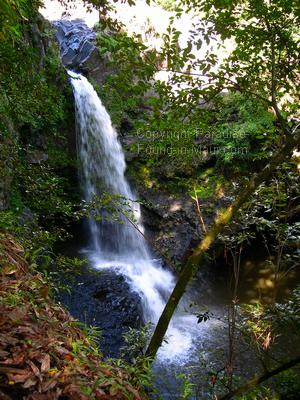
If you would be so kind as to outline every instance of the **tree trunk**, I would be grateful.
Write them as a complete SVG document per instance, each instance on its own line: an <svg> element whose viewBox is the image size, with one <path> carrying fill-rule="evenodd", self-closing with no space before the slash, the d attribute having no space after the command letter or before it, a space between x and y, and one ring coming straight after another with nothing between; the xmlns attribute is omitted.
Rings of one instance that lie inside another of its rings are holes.
<svg viewBox="0 0 300 400"><path fill-rule="evenodd" d="M162 342L174 312L191 278L201 262L205 253L210 247L224 227L230 222L232 218L241 207L251 196L261 183L265 181L284 160L288 156L290 156L293 150L300 142L300 131L296 131L295 134L287 137L286 142L282 149L278 152L262 170L260 173L253 175L248 184L234 202L228 207L217 215L213 224L199 243L183 267L176 284L171 294L156 326L155 330L145 354L150 357L154 358Z"/></svg>

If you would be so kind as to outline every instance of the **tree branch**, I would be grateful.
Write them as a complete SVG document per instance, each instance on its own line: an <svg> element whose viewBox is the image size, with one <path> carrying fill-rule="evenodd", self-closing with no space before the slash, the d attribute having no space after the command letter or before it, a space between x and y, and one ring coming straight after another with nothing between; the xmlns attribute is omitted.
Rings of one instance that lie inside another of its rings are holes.
<svg viewBox="0 0 300 400"><path fill-rule="evenodd" d="M223 76L222 78L226 81L232 84L234 86L223 86L221 90L228 89L232 89L241 92L249 94L261 100L269 105L272 105L272 102L257 93L248 90L241 87L238 83L231 79ZM157 70L157 72L171 72L176 74L189 75L199 77L204 77L209 78L208 75L189 71L185 71L166 69L159 69L161 70Z"/></svg>
<svg viewBox="0 0 300 400"><path fill-rule="evenodd" d="M271 104L275 112L277 118L285 135L290 135L291 133L279 109L277 102L277 93L276 70L276 62L275 45L275 41L276 33L274 32L274 28L270 25L269 21L265 18L265 23L268 31L271 36Z"/></svg>
<svg viewBox="0 0 300 400"><path fill-rule="evenodd" d="M261 183L265 181L284 160L288 156L290 156L293 150L300 142L300 132L296 131L295 136L290 136L286 137L286 143L280 150L263 169L259 174L254 174L249 182L235 202L228 207L217 216L212 226L207 232L203 238L196 247L191 255L183 267L175 286L160 317L149 345L146 351L146 355L154 358L163 341L164 336L168 328L170 321L177 306L190 280L201 263L206 252L214 242L219 234L230 221L236 213L251 196Z"/></svg>
<svg viewBox="0 0 300 400"><path fill-rule="evenodd" d="M218 398L218 400L228 400L238 395L255 387L266 380L267 380L274 376L295 366L300 363L300 357L298 357L284 364L279 367L260 376L252 379L246 383L240 386L234 390L223 396Z"/></svg>

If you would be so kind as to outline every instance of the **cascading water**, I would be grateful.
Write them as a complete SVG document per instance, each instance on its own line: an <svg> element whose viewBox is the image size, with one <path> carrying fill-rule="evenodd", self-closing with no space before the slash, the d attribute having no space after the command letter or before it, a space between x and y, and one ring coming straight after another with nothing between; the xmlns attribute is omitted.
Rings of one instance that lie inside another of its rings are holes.
<svg viewBox="0 0 300 400"><path fill-rule="evenodd" d="M114 268L128 279L131 287L141 295L145 319L156 323L164 307L165 303L175 284L174 276L167 270L162 268L158 260L152 260L146 241L141 233L143 229L140 223L140 208L130 187L125 177L126 165L123 152L115 130L112 125L110 117L94 89L87 79L79 74L69 71L75 99L78 136L78 148L81 164L81 181L85 199L88 203L96 196L101 196L103 191L129 199L129 204L137 220L138 230L124 217L122 223L109 221L97 222L90 217L89 224L92 252L91 260L96 268ZM193 316L177 317L168 331L169 344L162 349L161 356L168 358L187 356L192 340L189 326Z"/></svg>
<svg viewBox="0 0 300 400"><path fill-rule="evenodd" d="M131 209L136 220L140 220L140 209L138 203L134 202L135 198L124 176L126 165L121 146L117 138L117 133L113 128L108 114L92 86L85 77L73 72L72 75L77 79L72 79L76 105L76 112L78 132L78 145L82 167L82 184L86 201L91 201L96 196L100 197L103 191L122 196L128 200ZM94 251L101 253L106 259L127 258L148 258L148 252L144 241L133 225L120 216L122 223L110 222L104 219L100 223L96 223L94 219L89 219L89 225Z"/></svg>

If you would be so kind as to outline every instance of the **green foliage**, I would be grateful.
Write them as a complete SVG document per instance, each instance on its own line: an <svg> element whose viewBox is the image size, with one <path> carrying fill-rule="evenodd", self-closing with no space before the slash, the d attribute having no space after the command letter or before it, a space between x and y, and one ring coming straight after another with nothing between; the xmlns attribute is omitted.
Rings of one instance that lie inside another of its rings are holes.
<svg viewBox="0 0 300 400"><path fill-rule="evenodd" d="M162 7L164 10L169 11L174 11L178 8L179 2L176 0L156 0L155 3Z"/></svg>
<svg viewBox="0 0 300 400"><path fill-rule="evenodd" d="M249 162L264 160L282 144L282 126L293 128L293 122L286 116L295 116L296 68L297 51L295 26L300 17L294 11L295 1L254 2L200 1L186 0L181 3L204 17L194 25L189 41L181 48L179 44L180 33L171 25L164 37L165 47L159 56L142 44L139 37L130 38L122 31L98 31L98 47L112 72L98 91L112 114L114 123L121 124L125 112L130 122L134 122L139 141L133 144L131 150L139 153L139 176L145 178L148 187L159 186L166 177L170 182L165 187L182 190L202 199L224 195L225 178L219 177L217 168L207 169L206 162L215 163L219 169L227 163L248 166ZM30 28L27 20L35 14L39 2L1 0L0 29L1 80L0 99L1 156L6 162L5 168L13 188L10 200L10 210L0 212L0 227L15 233L25 244L32 267L38 266L47 274L53 263L52 245L65 232L57 226L57 220L66 225L74 210L66 192L67 181L59 173L59 167L71 165L72 161L57 153L55 147L58 139L64 139L64 132L59 128L67 116L65 97L60 88L65 86L66 78L60 68L57 53L48 55L41 67L38 52L29 40ZM299 223L286 224L297 206L299 179L291 166L283 166L276 179L260 187L236 224L241 224L242 232L230 239L223 237L231 245L240 245L252 238L253 226L275 238L273 252L299 242ZM296 323L299 310L299 294L296 290L289 303L274 306L271 311L261 307L244 310L247 315L244 333L251 337L260 338L259 346L264 347L273 320ZM152 385L149 370L150 359L142 357L142 352L149 338L148 328L138 331L130 330L125 338L127 351L135 361L131 366L121 360L116 363L126 368L132 381L145 386ZM104 194L100 199L93 199L77 216L93 216L97 219L104 218L122 223L122 217L135 222L131 207L133 202L120 196ZM200 48L204 39L209 45L215 38L232 39L235 45L216 73L217 55L209 49L203 59L197 59L193 52L195 47ZM47 138L49 161L37 164L28 161L34 139L40 135ZM168 82L151 82L156 69L161 69L161 59L173 73ZM83 267L83 260L59 257L58 266L68 271ZM184 381L181 398L188 398L194 388L185 376L179 376ZM72 342L73 354L77 356L84 350L82 340ZM110 9L110 3L88 0L87 4L96 4L104 13ZM290 267L298 262L294 252L286 253L286 261ZM158 0L165 8L172 9L176 2L169 0ZM24 222L24 213L28 207L33 211L32 216ZM278 117L277 102L283 111L284 125ZM219 151L201 149L202 144L225 150ZM206 312L198 315L200 323L210 317ZM14 296L6 301L15 305L21 298ZM144 94L154 86L155 91L145 99ZM229 95L217 97L223 89L228 89ZM271 106L277 115L277 121L267 109ZM19 143L14 136L15 131L21 131ZM88 386L81 389L89 396L91 392ZM146 104L147 112L136 110ZM242 152L231 151L237 147L247 150ZM256 390L252 397L260 396ZM105 212L100 216L98 208Z"/></svg>
<svg viewBox="0 0 300 400"><path fill-rule="evenodd" d="M126 358L130 357L131 360L134 361L143 355L146 346L151 336L151 328L150 324L147 324L139 329L135 329L130 327L128 331L123 335L125 343L121 350L122 358Z"/></svg>
<svg viewBox="0 0 300 400"><path fill-rule="evenodd" d="M242 395L235 397L239 400L277 400L279 399L278 394L274 392L271 388L261 385L260 386L248 391Z"/></svg>
<svg viewBox="0 0 300 400"><path fill-rule="evenodd" d="M280 393L281 398L283 398L287 400L291 400L295 399L298 395L300 391L299 372L299 370L295 369L296 370L290 369L280 374L274 379L274 383L276 392Z"/></svg>
<svg viewBox="0 0 300 400"><path fill-rule="evenodd" d="M244 335L244 337L248 340L260 351L268 350L271 343L273 342L268 342L269 338L273 340L274 336L273 331L273 321L271 315L266 312L266 307L258 302L256 305L252 305L248 304L242 306L243 319L241 325L241 331Z"/></svg>
<svg viewBox="0 0 300 400"><path fill-rule="evenodd" d="M154 388L154 383L153 374L151 368L151 358L143 356L146 345L149 341L151 334L151 327L149 323L139 329L134 329L130 327L128 331L123 335L125 343L121 350L121 358L119 359L113 360L113 364L126 370L129 375L129 380L133 385L137 385L145 388L156 398L156 391ZM129 359L129 362L125 361Z"/></svg>
<svg viewBox="0 0 300 400"><path fill-rule="evenodd" d="M45 132L46 134L53 134L58 123L62 121L64 114L65 100L61 93L61 89L51 81L54 77L54 73L51 56L46 60L45 70L39 70L37 67L39 60L39 56L36 50L28 46L25 41L20 39L16 47L10 41L0 43L0 53L3 60L0 69L0 75L2 83L0 93L2 107L0 111L0 126L2 131L7 132L8 128L5 123L8 119L12 120L15 127L25 125L30 126L31 131ZM55 79L62 79L59 74ZM51 68L47 71L48 64Z"/></svg>
<svg viewBox="0 0 300 400"><path fill-rule="evenodd" d="M268 311L273 317L275 319L276 323L279 327L283 327L284 329L289 328L293 328L297 332L300 326L300 286L293 290L292 294L289 299L285 302L281 303L277 303L272 307L269 308Z"/></svg>
<svg viewBox="0 0 300 400"><path fill-rule="evenodd" d="M73 211L74 204L70 202L64 190L64 178L58 176L47 163L35 164L29 164L22 156L15 161L15 167L13 179L11 185L12 191L10 197L10 208L4 211L0 211L0 227L14 234L26 248L32 264L36 264L39 268L45 271L49 271L53 256L51 249L55 241L60 240L68 236L66 229L71 220L75 218Z"/></svg>
<svg viewBox="0 0 300 400"><path fill-rule="evenodd" d="M297 248L300 237L300 227L298 221L294 218L298 213L298 203L300 198L299 185L300 176L297 167L293 161L282 164L277 170L276 174L268 183L262 184L240 214L240 223L244 228L245 232L249 232L255 228L263 237L264 243L269 253L275 256L274 267L284 272L289 268L299 265L299 252Z"/></svg>
<svg viewBox="0 0 300 400"><path fill-rule="evenodd" d="M34 164L28 160L41 150L36 149L34 144L37 139L42 137L45 145L58 141L63 135L60 128L66 115L66 100L62 88L66 82L58 57L58 51L56 47L49 49L45 59L41 60L38 51L30 41L30 25L26 19L22 26L22 33L12 42L8 33L0 43L1 64L0 69L1 86L0 91L0 124L1 136L0 163L6 176L9 177L9 184L11 188L10 207L17 214L28 206L33 212L39 213L43 212L46 219L52 218L58 213L66 216L71 214L71 203L67 200L63 189L66 183L51 167L52 159L47 163L43 162ZM34 17L38 1L31 3L32 10L27 16ZM54 35L49 30L44 35ZM59 163L55 163L55 168L59 167ZM44 62L43 68L40 61ZM16 136L17 129L20 133Z"/></svg>
<svg viewBox="0 0 300 400"><path fill-rule="evenodd" d="M72 257L72 258L62 255L58 255L56 259L56 262L59 270L63 270L66 273L78 274L78 273L82 272L83 269L87 267L88 263L87 259L80 259L76 257Z"/></svg>
<svg viewBox="0 0 300 400"><path fill-rule="evenodd" d="M223 197L225 189L228 187L228 184L222 175L218 175L214 168L210 168L199 174L199 178L190 183L194 185L192 190L191 186L189 186L189 192L193 200L199 199L204 200L210 198L219 198Z"/></svg>
<svg viewBox="0 0 300 400"><path fill-rule="evenodd" d="M66 228L73 215L73 203L67 196L68 183L62 172L66 165L71 165L72 161L66 161L67 155L59 159L57 155L60 145L65 153L66 133L65 128L71 116L66 101L70 93L65 73L60 62L58 48L54 40L54 33L48 24L38 14L39 1L1 0L0 22L4 19L5 24L0 24L0 56L1 60L0 71L0 154L1 184L4 180L6 185L4 189L9 193L8 210L0 210L0 227L8 231L17 237L25 248L27 258L32 268L42 270L45 276L55 279L53 245L57 241L67 237ZM38 27L37 32L31 27Z"/></svg>
<svg viewBox="0 0 300 400"><path fill-rule="evenodd" d="M192 383L190 379L190 377L185 374L181 373L183 374L179 374L176 378L177 380L181 380L182 384L181 385L180 391L181 391L179 399L182 400L188 400L193 397L192 396L194 392L195 384Z"/></svg>
<svg viewBox="0 0 300 400"><path fill-rule="evenodd" d="M251 93L255 97L261 97L266 103L276 107L275 103L281 100L281 107L287 112L294 113L295 109L293 98L297 98L296 66L297 52L299 36L299 15L296 1L278 0L269 3L262 1L233 2L213 0L207 1L184 0L180 3L190 11L202 17L195 24L190 36L188 48L178 48L173 40L174 36L180 35L172 25L166 38L165 54L171 58L170 69L180 69L195 72L197 76L180 76L176 74L172 79L176 83L184 82L188 83L189 102L195 105L201 96L206 100L224 88ZM231 47L228 57L222 62L218 64L218 56L215 48L206 51L203 58L188 58L192 53L193 46L198 49L202 47L204 40L209 46L216 40L221 40L220 48L224 45L224 41L231 39ZM178 96L182 103L186 99L187 89L182 89ZM268 101L272 94L272 102Z"/></svg>
<svg viewBox="0 0 300 400"><path fill-rule="evenodd" d="M129 150L134 153L138 153L139 161L129 165L129 173L149 187L158 187L162 185L175 192L186 191L192 194L195 187L200 198L207 198L214 195L222 198L226 184L220 173L226 172L232 175L241 175L250 169L255 169L255 162L267 159L274 150L280 143L277 130L274 124L274 115L266 110L265 104L246 95L235 93L230 93L216 98L213 108L206 110L200 110L184 121L178 121L178 117L176 107L166 110L158 119L154 116L151 120L141 124L134 134L136 138ZM210 167L215 165L215 170Z"/></svg>
<svg viewBox="0 0 300 400"><path fill-rule="evenodd" d="M66 195L63 190L64 184L64 178L58 176L54 172L46 163L34 164L30 164L23 160L21 160L15 178L14 185L21 190L23 204L33 211L44 213L44 217L52 217L59 212L61 219L64 216L70 216L72 213L72 204L67 200Z"/></svg>
<svg viewBox="0 0 300 400"><path fill-rule="evenodd" d="M276 303L272 305L264 305L260 304L252 305L243 305L240 310L242 318L239 324L239 332L243 335L243 339L257 348L258 353L263 361L263 366L269 356L269 362L275 360L276 349L276 345L280 336L285 335L285 340L297 340L297 332L299 331L300 311L300 305L299 286L293 292L291 297L286 301L282 303ZM294 399L299 392L299 380L297 379L298 373L297 369L290 369L278 375L266 384L257 387L238 397L240 399L265 398L267 399L280 398Z"/></svg>
<svg viewBox="0 0 300 400"><path fill-rule="evenodd" d="M125 370L129 376L128 380L132 385L136 385L140 387L147 388L147 391L152 394L156 394L156 390L154 388L154 384L153 377L151 369L151 365L152 359L148 357L141 356L136 359L134 364L128 364L125 360L121 358L119 359L113 360L113 365L121 368Z"/></svg>
<svg viewBox="0 0 300 400"><path fill-rule="evenodd" d="M101 196L95 196L91 201L87 202L83 202L80 210L76 214L79 218L84 217L91 217L98 221L102 221L102 220L110 222L112 221L117 223L122 224L126 221L128 221L136 227L138 222L134 213L135 205L139 201L130 199L120 195L103 192Z"/></svg>
<svg viewBox="0 0 300 400"><path fill-rule="evenodd" d="M0 0L0 36L1 40L6 37L9 37L12 41L21 36L22 23L26 21L35 14L39 6L42 4L40 0L31 0L30 2L25 0Z"/></svg>
<svg viewBox="0 0 300 400"><path fill-rule="evenodd" d="M220 149L217 152L217 159L220 164L224 163L240 162L244 160L256 160L268 158L271 150L274 148L278 139L278 134L274 125L274 115L266 110L265 104L248 96L237 93L224 96L219 107L219 112L215 114L216 121L212 137L212 143Z"/></svg>
<svg viewBox="0 0 300 400"><path fill-rule="evenodd" d="M151 86L150 81L155 71L153 64L155 60L155 53L147 48L142 42L140 36L129 37L125 32L113 30L109 32L103 31L103 25L99 24L97 38L98 47L106 63L106 68L110 68L111 72L99 89L100 96L108 108L111 114L114 123L120 124L124 112L131 117L137 113L137 108L141 103L142 98L145 93Z"/></svg>

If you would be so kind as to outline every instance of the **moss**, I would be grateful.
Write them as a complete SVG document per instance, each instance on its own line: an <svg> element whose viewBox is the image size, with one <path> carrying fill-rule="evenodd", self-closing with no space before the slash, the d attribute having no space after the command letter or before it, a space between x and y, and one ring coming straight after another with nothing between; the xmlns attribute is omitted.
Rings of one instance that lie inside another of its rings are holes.
<svg viewBox="0 0 300 400"><path fill-rule="evenodd" d="M78 183L73 179L76 160L69 153L70 130L73 126L74 116L71 98L72 94L68 82L66 73L60 62L59 52L52 27L36 13L37 3L32 2L24 12L28 13L28 19L22 19L20 15L15 15L13 20L18 28L13 39L11 31L4 30L0 44L0 55L2 61L0 67L0 129L1 133L0 148L0 166L3 173L0 182L5 191L6 204L2 204L2 208L9 207L8 212L1 225L14 230L18 229L18 221L20 212L25 208L29 208L43 219L43 223L48 230L55 229L55 215L69 213L73 202L78 201L78 193L74 189ZM16 220L12 223L13 215ZM73 184L71 188L69 181Z"/></svg>

